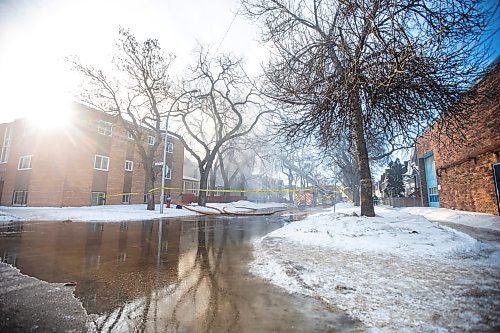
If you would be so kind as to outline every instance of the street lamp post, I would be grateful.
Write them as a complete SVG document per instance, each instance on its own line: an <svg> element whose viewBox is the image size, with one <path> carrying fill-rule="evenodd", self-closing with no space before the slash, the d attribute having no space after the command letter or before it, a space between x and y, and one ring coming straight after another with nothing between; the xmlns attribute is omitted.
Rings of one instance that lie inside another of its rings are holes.
<svg viewBox="0 0 500 333"><path fill-rule="evenodd" d="M168 167L166 163L167 157L168 129L168 122L170 114L169 112L166 119L165 130L164 144L163 155L162 176L161 186L160 205L160 214L163 214L164 207L165 201L165 189L164 191L165 184L165 180L167 168Z"/></svg>

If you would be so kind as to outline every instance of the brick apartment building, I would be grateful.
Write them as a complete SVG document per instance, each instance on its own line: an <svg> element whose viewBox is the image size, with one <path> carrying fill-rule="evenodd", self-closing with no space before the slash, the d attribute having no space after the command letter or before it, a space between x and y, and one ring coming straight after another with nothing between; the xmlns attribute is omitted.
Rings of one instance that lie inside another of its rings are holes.
<svg viewBox="0 0 500 333"><path fill-rule="evenodd" d="M69 121L63 126L55 128L38 128L27 119L19 119L10 123L0 124L0 204L7 206L13 205L24 206L81 206L105 204L136 204L145 202L145 173L141 159L133 140L126 129L112 116L80 104L75 104L68 110L71 116ZM169 135L167 161L170 170L166 178L166 186L180 189L171 191L171 195L174 200L181 194L183 170L184 148L180 141ZM154 132L144 138L145 148L155 140ZM156 161L160 163L163 159L163 143L158 148ZM161 173L159 173L155 187L161 187ZM155 197L159 202L159 191Z"/></svg>
<svg viewBox="0 0 500 333"><path fill-rule="evenodd" d="M497 60L487 74L475 87L483 96L481 102L470 111L473 125L466 128L465 132L467 143L466 147L451 143L446 140L439 150L437 141L432 138L434 128L430 128L418 139L416 147L419 160L419 167L423 206L440 207L495 214L500 214L499 200L500 186L500 78L500 64Z"/></svg>

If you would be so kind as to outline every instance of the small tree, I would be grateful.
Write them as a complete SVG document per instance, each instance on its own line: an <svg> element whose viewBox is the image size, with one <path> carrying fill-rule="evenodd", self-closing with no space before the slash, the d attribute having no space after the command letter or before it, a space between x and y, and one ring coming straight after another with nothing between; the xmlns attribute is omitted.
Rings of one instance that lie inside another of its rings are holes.
<svg viewBox="0 0 500 333"><path fill-rule="evenodd" d="M389 197L399 197L403 196L404 192L403 177L403 166L400 162L399 158L394 162L390 161L388 170L386 172L386 176L387 185L384 190L385 194Z"/></svg>
<svg viewBox="0 0 500 333"><path fill-rule="evenodd" d="M241 68L241 60L225 55L210 59L209 53L200 48L196 52L196 64L191 70L190 78L184 82L185 97L181 99L178 107L172 115L178 122L177 129L173 135L183 142L185 149L197 160L200 174L200 193L198 199L198 205L205 206L207 193L207 182L213 166L222 147L230 145L232 141L250 133L264 113L257 92Z"/></svg>
<svg viewBox="0 0 500 333"><path fill-rule="evenodd" d="M149 194L147 210L155 210L154 190L154 185L158 172L154 165L154 161L158 148L162 141L162 122L170 110L175 104L175 99L172 93L169 75L170 65L174 58L173 54L163 54L157 39L147 39L140 44L128 30L120 28L119 33L120 37L117 43L117 54L113 60L115 67L115 75L111 78L105 75L103 71L94 67L84 65L77 61L73 61L73 68L82 75L85 81L80 96L82 102L109 114L113 115L130 134L133 138L137 151L140 155L145 173L145 180L144 193ZM148 136L153 133L155 139L152 145L147 143Z"/></svg>
<svg viewBox="0 0 500 333"><path fill-rule="evenodd" d="M458 133L470 106L454 107L484 68L486 51L481 45L480 37L493 13L476 0L370 0L242 0L246 15L263 23L263 41L272 46L272 58L266 69L267 96L284 105L283 130L290 137L316 137L325 144L334 144L347 135L354 144L360 179L361 215L374 216L371 175L367 142L374 138L383 137L386 142L395 146L410 146L423 129L446 114L446 122L439 123L445 131L453 125L455 129L446 134ZM474 99L466 99L473 104Z"/></svg>

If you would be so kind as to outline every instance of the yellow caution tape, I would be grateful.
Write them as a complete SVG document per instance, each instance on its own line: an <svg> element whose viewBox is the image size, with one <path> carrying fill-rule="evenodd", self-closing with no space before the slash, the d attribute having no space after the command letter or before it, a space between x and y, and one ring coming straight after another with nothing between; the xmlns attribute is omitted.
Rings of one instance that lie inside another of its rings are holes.
<svg viewBox="0 0 500 333"><path fill-rule="evenodd" d="M141 193L134 192L130 192L128 193L124 193L112 194L106 196L108 197L120 196L127 195L140 195Z"/></svg>
<svg viewBox="0 0 500 333"><path fill-rule="evenodd" d="M190 191L211 192L252 192L256 193L265 192L296 192L307 191L311 191L316 190L313 188L308 188L304 189L296 189L274 190L246 190L232 189L228 190L220 189L190 189ZM169 190L180 190L180 188L163 187L163 189ZM157 188L154 188L148 191L149 192L157 191L162 189L161 187Z"/></svg>
<svg viewBox="0 0 500 333"><path fill-rule="evenodd" d="M300 192L313 191L318 189L316 188L307 188L303 189L293 189L271 190L244 190L232 189L228 190L222 189L190 189L190 191L209 192L213 192L226 193L230 192L249 193L281 193L296 192ZM149 190L148 193L156 192L162 189L167 190L181 190L181 188L171 187L160 187L154 188ZM143 193L132 192L128 193L122 193L107 195L107 197L110 197L126 195L143 195ZM338 188L337 192L343 193L346 188Z"/></svg>

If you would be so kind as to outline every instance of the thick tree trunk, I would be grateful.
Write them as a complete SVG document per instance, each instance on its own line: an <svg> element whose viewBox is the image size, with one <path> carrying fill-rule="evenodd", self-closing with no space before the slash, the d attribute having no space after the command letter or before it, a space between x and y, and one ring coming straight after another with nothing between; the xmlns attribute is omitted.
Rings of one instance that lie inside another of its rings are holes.
<svg viewBox="0 0 500 333"><path fill-rule="evenodd" d="M149 192L154 188L154 176L152 168L146 165L144 166L145 172L145 189L144 194L148 194L147 205L147 210L155 210L155 200L154 191Z"/></svg>
<svg viewBox="0 0 500 333"><path fill-rule="evenodd" d="M221 154L220 153L218 154L219 160L219 165L221 173L222 179L223 177L224 188L225 192L223 193L224 198L224 202L227 203L229 202L230 192L226 192L226 191L230 190L230 182L228 174L225 168L224 162Z"/></svg>
<svg viewBox="0 0 500 333"><path fill-rule="evenodd" d="M207 198L207 191L203 191L207 189L208 177L208 172L209 168L204 170L200 169L200 191L198 197L198 205L201 206L206 206Z"/></svg>
<svg viewBox="0 0 500 333"><path fill-rule="evenodd" d="M359 103L359 97L354 93L351 101L353 109L352 111L353 131L360 179L360 197L361 215L371 217L375 216L373 201L372 184L368 153L364 136L364 128L361 107Z"/></svg>

